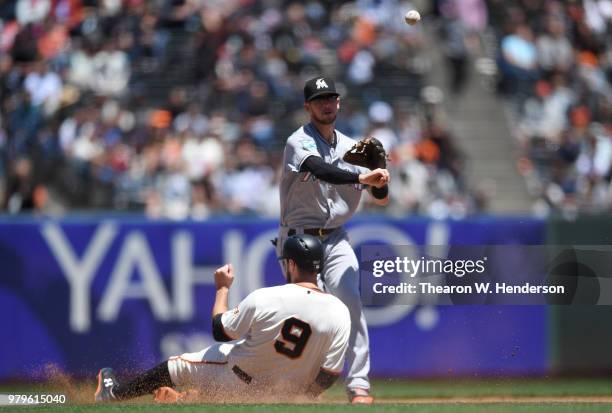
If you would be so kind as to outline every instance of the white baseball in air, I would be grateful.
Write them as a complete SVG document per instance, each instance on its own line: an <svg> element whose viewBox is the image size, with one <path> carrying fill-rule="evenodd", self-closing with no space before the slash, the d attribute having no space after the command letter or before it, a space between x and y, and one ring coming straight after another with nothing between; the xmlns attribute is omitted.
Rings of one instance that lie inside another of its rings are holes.
<svg viewBox="0 0 612 413"><path fill-rule="evenodd" d="M413 25L420 21L421 17L419 12L415 10L409 10L405 15L405 20L409 25Z"/></svg>

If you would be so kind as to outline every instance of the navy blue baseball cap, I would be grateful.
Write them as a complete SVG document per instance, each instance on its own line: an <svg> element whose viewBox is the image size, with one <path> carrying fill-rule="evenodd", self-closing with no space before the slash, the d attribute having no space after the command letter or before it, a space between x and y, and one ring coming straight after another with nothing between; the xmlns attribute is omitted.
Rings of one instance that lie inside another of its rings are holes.
<svg viewBox="0 0 612 413"><path fill-rule="evenodd" d="M317 77L307 81L304 88L304 100L307 102L312 100L316 98L328 95L335 96L339 96L336 90L334 81L330 78L326 77Z"/></svg>

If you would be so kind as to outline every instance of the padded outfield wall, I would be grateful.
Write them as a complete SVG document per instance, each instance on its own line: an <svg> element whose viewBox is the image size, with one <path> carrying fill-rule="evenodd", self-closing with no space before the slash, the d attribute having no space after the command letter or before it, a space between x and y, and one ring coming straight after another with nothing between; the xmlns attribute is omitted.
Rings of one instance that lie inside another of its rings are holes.
<svg viewBox="0 0 612 413"><path fill-rule="evenodd" d="M584 374L609 375L612 370L612 305L591 305L595 298L591 300L585 299L582 304L567 306L554 306L549 308L549 325L550 339L549 364L551 372L567 374ZM612 245L612 218L604 216L581 217L573 222L560 219L552 219L547 222L546 240L549 244L587 246ZM603 289L610 286L602 284L612 277L612 258L606 260L607 265L597 281L586 267L572 269L573 275L599 284L600 295L604 293Z"/></svg>
<svg viewBox="0 0 612 413"><path fill-rule="evenodd" d="M283 282L270 239L275 238L277 222L272 220L220 219L203 222L150 221L142 218L85 217L56 220L5 217L0 222L0 313L3 321L0 336L0 379L35 378L44 376L47 366L53 365L81 377L92 376L102 366L110 365L123 372L146 368L171 355L198 350L211 343L210 310L214 294L212 271L223 263L233 262L237 270L237 278L231 294L231 305L253 289ZM549 349L564 348L549 344L547 308L542 306L393 306L367 307L371 341L372 375L379 377L423 377L543 375L549 373L553 356ZM426 245L458 245L543 244L546 236L546 222L529 218L477 218L460 221L435 221L414 218L406 219L359 217L347 226L354 246L376 243L420 246L426 253Z"/></svg>

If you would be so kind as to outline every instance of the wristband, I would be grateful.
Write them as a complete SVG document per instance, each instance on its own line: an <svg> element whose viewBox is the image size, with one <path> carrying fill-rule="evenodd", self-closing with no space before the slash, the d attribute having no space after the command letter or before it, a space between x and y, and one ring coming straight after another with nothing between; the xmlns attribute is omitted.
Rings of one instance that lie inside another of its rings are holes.
<svg viewBox="0 0 612 413"><path fill-rule="evenodd" d="M384 186L380 188L374 187L371 188L371 192L374 198L379 199L383 199L387 197L389 192L389 190L388 185L384 185Z"/></svg>

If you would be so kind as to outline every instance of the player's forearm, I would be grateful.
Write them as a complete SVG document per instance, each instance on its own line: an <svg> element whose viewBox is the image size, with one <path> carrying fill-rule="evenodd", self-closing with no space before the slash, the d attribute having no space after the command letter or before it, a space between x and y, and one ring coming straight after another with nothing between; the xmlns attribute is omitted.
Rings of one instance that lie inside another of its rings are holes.
<svg viewBox="0 0 612 413"><path fill-rule="evenodd" d="M359 174L342 169L327 163L321 158L317 156L310 156L303 162L301 171L312 173L316 178L329 183L337 185L346 184L354 184L359 183Z"/></svg>
<svg viewBox="0 0 612 413"><path fill-rule="evenodd" d="M225 313L228 309L228 301L229 289L226 287L222 287L217 289L216 293L215 300L212 311L212 317L215 317L216 315Z"/></svg>

